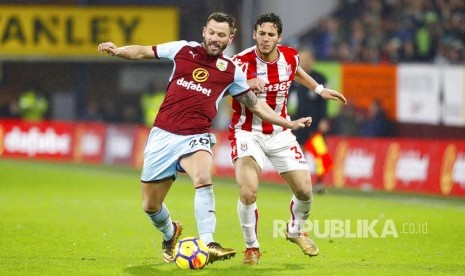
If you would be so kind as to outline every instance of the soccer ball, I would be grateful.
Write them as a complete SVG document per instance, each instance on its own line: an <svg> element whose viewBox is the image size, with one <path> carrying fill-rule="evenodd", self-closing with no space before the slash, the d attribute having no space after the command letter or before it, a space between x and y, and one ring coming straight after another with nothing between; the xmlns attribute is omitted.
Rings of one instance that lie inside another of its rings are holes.
<svg viewBox="0 0 465 276"><path fill-rule="evenodd" d="M201 269L207 264L209 255L208 254L208 248L203 241L195 237L189 237L181 239L177 242L174 252L175 259L174 257L175 262L179 268L184 269Z"/></svg>

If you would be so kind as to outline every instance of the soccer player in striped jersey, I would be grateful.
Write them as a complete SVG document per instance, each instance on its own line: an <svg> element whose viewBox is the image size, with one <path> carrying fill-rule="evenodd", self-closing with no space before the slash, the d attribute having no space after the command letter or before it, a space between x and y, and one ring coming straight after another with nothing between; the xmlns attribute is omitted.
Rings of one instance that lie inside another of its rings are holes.
<svg viewBox="0 0 465 276"><path fill-rule="evenodd" d="M303 153L291 129L263 121L251 112L249 108L238 101L233 100L233 115L230 127L230 136L232 148L232 158L234 163L236 178L240 191L240 196L237 206L237 210L246 246L245 256L243 260L243 264L257 264L260 257L259 245L257 234L258 211L256 202L259 184L259 175L267 158L289 186L293 194L290 204L291 218L287 225L286 238L299 246L307 256L316 256L319 252L317 245L302 231L305 222L309 216L312 202L312 186L308 166ZM266 102L273 109L284 118L289 118L286 106L290 85L294 79L326 99L339 100L346 103L345 97L336 91L325 88L308 75L299 65L299 56L297 51L293 48L278 44L282 37L282 23L280 17L273 13L268 13L258 17L255 23L253 35L256 45L232 57L247 75L249 86L259 88L254 91L259 101Z"/></svg>
<svg viewBox="0 0 465 276"><path fill-rule="evenodd" d="M174 66L167 89L165 98L156 117L144 151L144 164L142 169L141 184L144 210L155 227L163 234L162 248L164 262L173 262L173 252L182 230L180 222L173 222L167 207L163 202L178 172L186 172L192 180L195 188L194 209L199 236L208 246L209 262L232 258L236 253L235 249L225 248L214 241L213 236L216 224L215 205L211 175L212 163L211 139L210 130L213 119L216 115L219 101L227 93L246 106L255 114L266 121L294 130L309 126L311 122L311 118L303 118L293 121L278 115L264 101L258 101L256 96L249 88L245 75L232 60L222 55L223 50L232 42L235 32L235 21L232 16L222 13L216 12L210 15L203 30L203 43L180 41L176 41L150 46L133 45L118 47L112 42L101 43L98 47L99 51L130 60L153 59L168 59L173 61Z"/></svg>

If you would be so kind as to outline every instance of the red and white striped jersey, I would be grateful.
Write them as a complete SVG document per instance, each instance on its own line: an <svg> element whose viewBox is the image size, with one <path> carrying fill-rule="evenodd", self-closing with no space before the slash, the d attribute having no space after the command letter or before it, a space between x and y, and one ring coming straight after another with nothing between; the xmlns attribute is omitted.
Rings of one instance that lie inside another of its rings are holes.
<svg viewBox="0 0 465 276"><path fill-rule="evenodd" d="M267 84L265 88L266 92L255 92L259 100L265 101L268 105L284 118L289 119L287 108L287 100L290 87L300 62L300 58L296 49L282 45L278 45L279 58L272 62L267 62L260 59L255 46L247 49L234 56L233 59L246 74L248 79L252 79L257 77L264 79ZM236 129L261 133L266 134L271 134L285 130L285 128L263 121L237 100L233 100L232 106L233 114L230 129L232 136Z"/></svg>

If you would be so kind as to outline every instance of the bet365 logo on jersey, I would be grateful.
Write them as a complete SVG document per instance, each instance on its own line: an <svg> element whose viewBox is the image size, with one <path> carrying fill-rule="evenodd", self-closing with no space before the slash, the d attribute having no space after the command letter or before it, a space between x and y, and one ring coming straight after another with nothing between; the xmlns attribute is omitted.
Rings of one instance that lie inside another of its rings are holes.
<svg viewBox="0 0 465 276"><path fill-rule="evenodd" d="M264 88L268 92L282 92L286 91L290 88L292 81L286 81L278 83L270 84Z"/></svg>

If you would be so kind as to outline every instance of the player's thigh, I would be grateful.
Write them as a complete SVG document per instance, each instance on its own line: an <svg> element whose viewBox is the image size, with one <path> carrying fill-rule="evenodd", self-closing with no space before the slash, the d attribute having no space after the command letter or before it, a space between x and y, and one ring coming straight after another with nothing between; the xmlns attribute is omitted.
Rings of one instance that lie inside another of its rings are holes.
<svg viewBox="0 0 465 276"><path fill-rule="evenodd" d="M186 172L190 176L193 181L195 186L209 184L211 184L211 172L213 160L212 155L210 137L208 133L203 133L205 134L191 135L186 138L181 146L181 154L179 158L179 163L177 169L182 172Z"/></svg>
<svg viewBox="0 0 465 276"><path fill-rule="evenodd" d="M231 157L235 166L237 160L242 158L247 157L251 158L252 160L248 159L244 159L243 164L248 165L254 162L260 169L263 169L265 162L266 157L262 147L259 142L259 138L252 133L247 131L236 131L233 138L231 142L232 150Z"/></svg>
<svg viewBox="0 0 465 276"><path fill-rule="evenodd" d="M300 170L307 171L309 170L308 165L302 150L296 139L294 135L288 131L280 133L267 141L266 149L267 148L266 154L269 160L275 169L281 174L291 171Z"/></svg>
<svg viewBox="0 0 465 276"><path fill-rule="evenodd" d="M210 152L203 150L199 150L189 155L184 157L180 160L180 164L182 168L182 170L186 172L190 177L193 181L195 187L213 183L212 182L211 176L212 164L212 156Z"/></svg>
<svg viewBox="0 0 465 276"><path fill-rule="evenodd" d="M246 156L236 159L234 164L236 181L240 189L241 193L257 193L259 184L259 178L261 170L260 167L252 156Z"/></svg>

